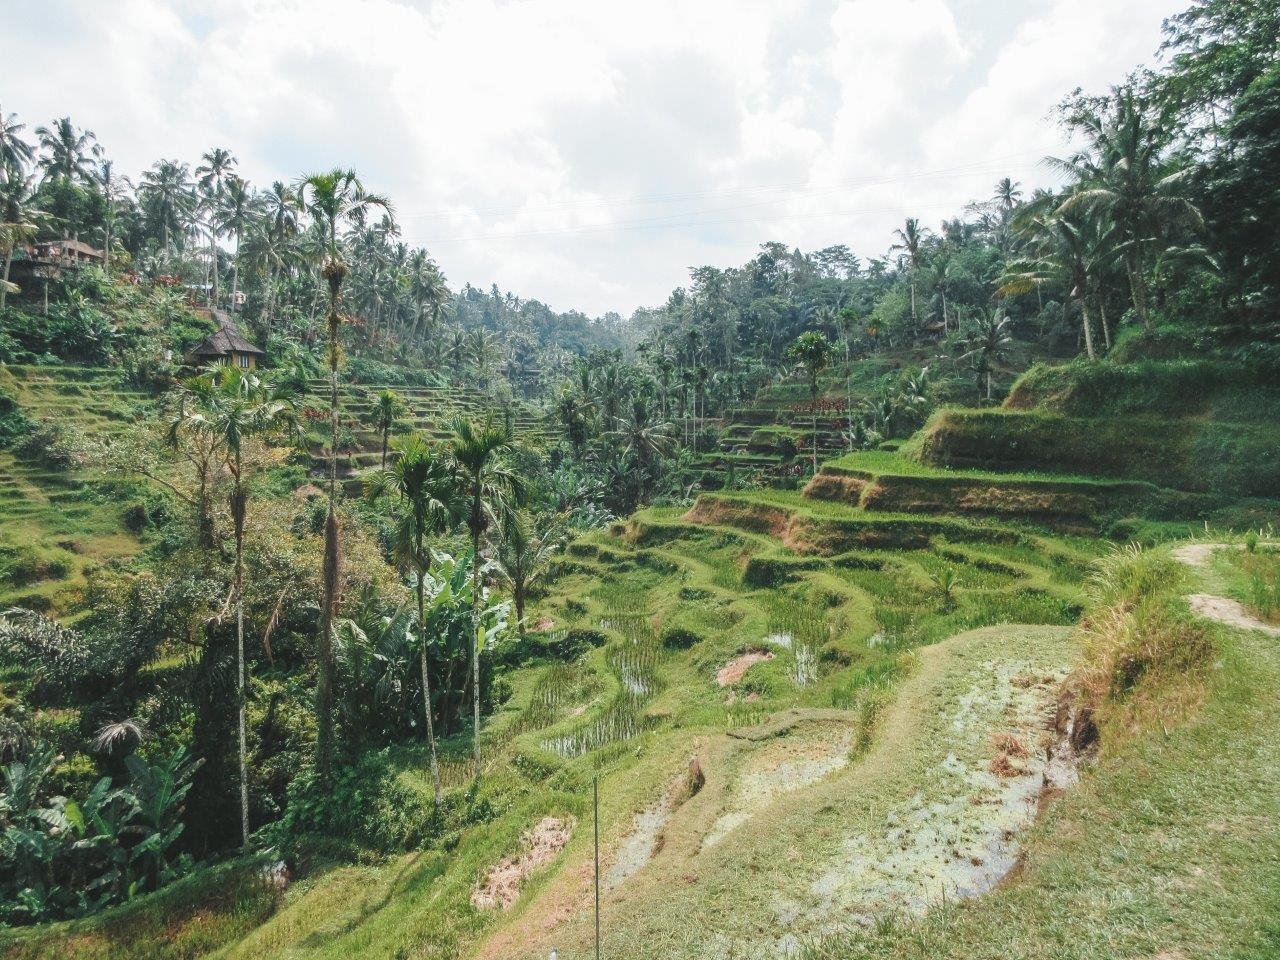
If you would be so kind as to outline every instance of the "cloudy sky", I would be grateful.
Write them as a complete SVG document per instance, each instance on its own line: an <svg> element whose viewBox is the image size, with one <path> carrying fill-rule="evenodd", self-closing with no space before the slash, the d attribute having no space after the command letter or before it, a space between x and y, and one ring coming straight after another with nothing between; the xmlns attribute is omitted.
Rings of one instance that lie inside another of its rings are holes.
<svg viewBox="0 0 1280 960"><path fill-rule="evenodd" d="M121 167L135 173L161 156L195 161L209 146L225 146L239 157L241 173L258 184L338 165L356 167L369 188L392 195L405 240L430 249L455 287L467 281L594 313L659 304L693 264L740 264L766 239L808 249L844 242L864 257L883 253L893 227L909 214L936 225L1007 174L1030 186L1049 181L1038 159L1063 147L1050 107L1075 86L1101 90L1154 56L1161 20L1186 4L1175 0L398 0L3 0L11 8L0 36L0 108L34 125L64 114L95 131Z"/></svg>

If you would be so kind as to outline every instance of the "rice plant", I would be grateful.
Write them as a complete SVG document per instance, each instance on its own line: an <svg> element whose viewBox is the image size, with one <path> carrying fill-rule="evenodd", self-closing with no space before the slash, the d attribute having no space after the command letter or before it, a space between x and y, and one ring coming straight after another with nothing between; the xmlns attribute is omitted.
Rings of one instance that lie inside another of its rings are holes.
<svg viewBox="0 0 1280 960"><path fill-rule="evenodd" d="M618 682L619 691L601 714L569 732L542 741L542 748L566 758L578 757L610 744L633 739L644 727L643 706L658 690L660 685L658 669L661 645L648 612L635 609L610 610L598 623L619 637L606 651L606 663Z"/></svg>

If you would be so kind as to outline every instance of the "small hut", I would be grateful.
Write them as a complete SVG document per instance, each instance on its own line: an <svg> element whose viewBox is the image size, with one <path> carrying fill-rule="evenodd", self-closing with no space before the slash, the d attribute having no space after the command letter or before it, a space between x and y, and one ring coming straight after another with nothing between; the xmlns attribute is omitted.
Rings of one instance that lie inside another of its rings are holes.
<svg viewBox="0 0 1280 960"><path fill-rule="evenodd" d="M243 336L232 318L221 311L211 309L210 314L218 325L218 329L191 349L186 356L186 362L194 367L226 362L244 369L256 369L258 358L265 353Z"/></svg>

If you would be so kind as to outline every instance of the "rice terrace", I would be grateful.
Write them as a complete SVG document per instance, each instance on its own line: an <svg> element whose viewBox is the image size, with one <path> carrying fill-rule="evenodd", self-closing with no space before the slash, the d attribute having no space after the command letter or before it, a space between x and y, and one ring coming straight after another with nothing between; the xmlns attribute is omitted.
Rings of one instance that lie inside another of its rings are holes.
<svg viewBox="0 0 1280 960"><path fill-rule="evenodd" d="M0 30L0 904L0 960L882 960L1280 960L1280 0L1040 0L1015 11L988 0L702 2L151 0L102 5L52 0Z"/></svg>

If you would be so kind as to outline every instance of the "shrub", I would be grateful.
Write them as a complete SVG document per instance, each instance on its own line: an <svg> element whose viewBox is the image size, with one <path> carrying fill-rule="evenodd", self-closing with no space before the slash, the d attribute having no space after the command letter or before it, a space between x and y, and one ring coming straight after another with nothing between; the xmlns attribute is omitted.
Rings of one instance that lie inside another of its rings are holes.
<svg viewBox="0 0 1280 960"><path fill-rule="evenodd" d="M12 445L28 433L31 428L30 422L25 415L15 395L1 383L0 386L0 450Z"/></svg>
<svg viewBox="0 0 1280 960"><path fill-rule="evenodd" d="M690 629L679 626L671 626L664 629L660 635L660 639L663 646L669 649L684 650L690 648L703 639L701 635Z"/></svg>
<svg viewBox="0 0 1280 960"><path fill-rule="evenodd" d="M37 419L12 447L17 454L57 470L67 470L75 463L81 444L78 435L66 425L50 419Z"/></svg>
<svg viewBox="0 0 1280 960"><path fill-rule="evenodd" d="M1132 726L1141 726L1153 714L1163 725L1185 712L1197 700L1205 669L1217 653L1207 626L1187 613L1182 595L1183 571L1170 557L1133 545L1117 550L1100 561L1089 585L1093 601L1080 625L1084 652L1083 665L1069 680L1064 691L1064 705L1070 704L1072 739L1080 747Z"/></svg>

